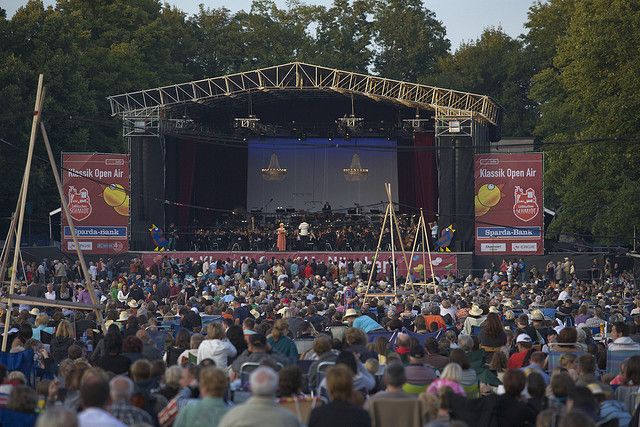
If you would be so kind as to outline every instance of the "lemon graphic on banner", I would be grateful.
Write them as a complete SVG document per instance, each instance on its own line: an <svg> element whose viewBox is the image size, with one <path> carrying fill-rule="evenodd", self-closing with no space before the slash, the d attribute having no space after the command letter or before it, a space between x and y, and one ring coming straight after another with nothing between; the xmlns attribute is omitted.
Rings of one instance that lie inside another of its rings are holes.
<svg viewBox="0 0 640 427"><path fill-rule="evenodd" d="M485 214L493 207L497 205L500 201L502 196L501 185L489 184L484 184L479 188L478 193L474 198L475 208L475 213L477 217Z"/></svg>
<svg viewBox="0 0 640 427"><path fill-rule="evenodd" d="M129 216L129 212L130 198L125 189L121 184L110 184L104 188L102 196L106 204L114 208L115 211L120 215L125 216Z"/></svg>

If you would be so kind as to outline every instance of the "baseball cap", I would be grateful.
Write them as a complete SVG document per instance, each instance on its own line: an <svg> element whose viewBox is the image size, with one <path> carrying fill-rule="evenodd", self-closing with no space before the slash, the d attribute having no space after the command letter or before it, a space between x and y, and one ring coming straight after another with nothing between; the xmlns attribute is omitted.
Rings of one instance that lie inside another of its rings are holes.
<svg viewBox="0 0 640 427"><path fill-rule="evenodd" d="M527 334L523 333L517 336L516 343L524 342L527 343L531 343L532 341L531 337Z"/></svg>

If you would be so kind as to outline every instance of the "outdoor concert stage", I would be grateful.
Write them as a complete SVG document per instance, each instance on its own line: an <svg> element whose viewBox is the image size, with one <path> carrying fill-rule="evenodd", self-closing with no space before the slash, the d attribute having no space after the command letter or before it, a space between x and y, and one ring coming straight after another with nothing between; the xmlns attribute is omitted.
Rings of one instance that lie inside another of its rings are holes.
<svg viewBox="0 0 640 427"><path fill-rule="evenodd" d="M327 201L336 212L346 215L376 215L386 197L383 184L390 183L399 212L414 213L421 207L429 221L438 220L441 229L453 223L458 229L453 250L472 251L474 242L474 154L489 152L490 141L499 141L502 110L490 97L295 62L289 64L109 97L113 115L122 118L123 131L130 148L130 251L140 251L154 248L148 230L152 223L166 230L172 223L189 232L196 224L210 226L229 218L245 218L249 226L257 218L273 220L272 227L287 214L320 211Z"/></svg>

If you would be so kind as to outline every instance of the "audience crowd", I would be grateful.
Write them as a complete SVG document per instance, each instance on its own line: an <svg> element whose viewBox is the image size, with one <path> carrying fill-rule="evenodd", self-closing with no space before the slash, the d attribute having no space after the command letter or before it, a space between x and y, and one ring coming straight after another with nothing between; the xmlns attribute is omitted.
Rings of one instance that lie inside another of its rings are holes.
<svg viewBox="0 0 640 427"><path fill-rule="evenodd" d="M538 426L542 427L639 426L640 413L640 297L634 276L614 263L595 264L587 277L577 278L573 261L566 259L540 266L527 266L523 260L506 260L476 277L436 277L431 286L420 286L389 297L393 287L389 277L361 259L325 264L312 260L268 259L214 262L173 258L169 252L147 267L135 258L128 263L100 259L90 264L90 275L102 308L103 325L99 324L77 264L57 260L21 265L19 294L87 305L87 310L14 304L11 314L0 308L0 319L6 320L9 348L0 361L0 426L76 427L131 426L193 427L200 426L364 426ZM370 273L375 278L370 299L362 299Z"/></svg>

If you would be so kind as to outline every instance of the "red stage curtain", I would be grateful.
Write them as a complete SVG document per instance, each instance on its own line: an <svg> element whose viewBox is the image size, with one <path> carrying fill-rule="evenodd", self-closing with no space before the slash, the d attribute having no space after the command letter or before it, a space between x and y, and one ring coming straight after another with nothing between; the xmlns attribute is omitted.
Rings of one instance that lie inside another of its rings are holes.
<svg viewBox="0 0 640 427"><path fill-rule="evenodd" d="M191 204L192 200L196 162L197 144L193 142L181 141L178 150L177 174L178 178L177 201L180 204ZM185 226L189 225L190 208L187 206L182 206L178 205L177 210L178 226Z"/></svg>
<svg viewBox="0 0 640 427"><path fill-rule="evenodd" d="M433 221L437 212L437 190L438 176L436 164L435 140L435 136L433 132L422 132L418 133L414 133L413 144L416 150L413 156L414 161L415 193L415 206L424 210L426 221Z"/></svg>

